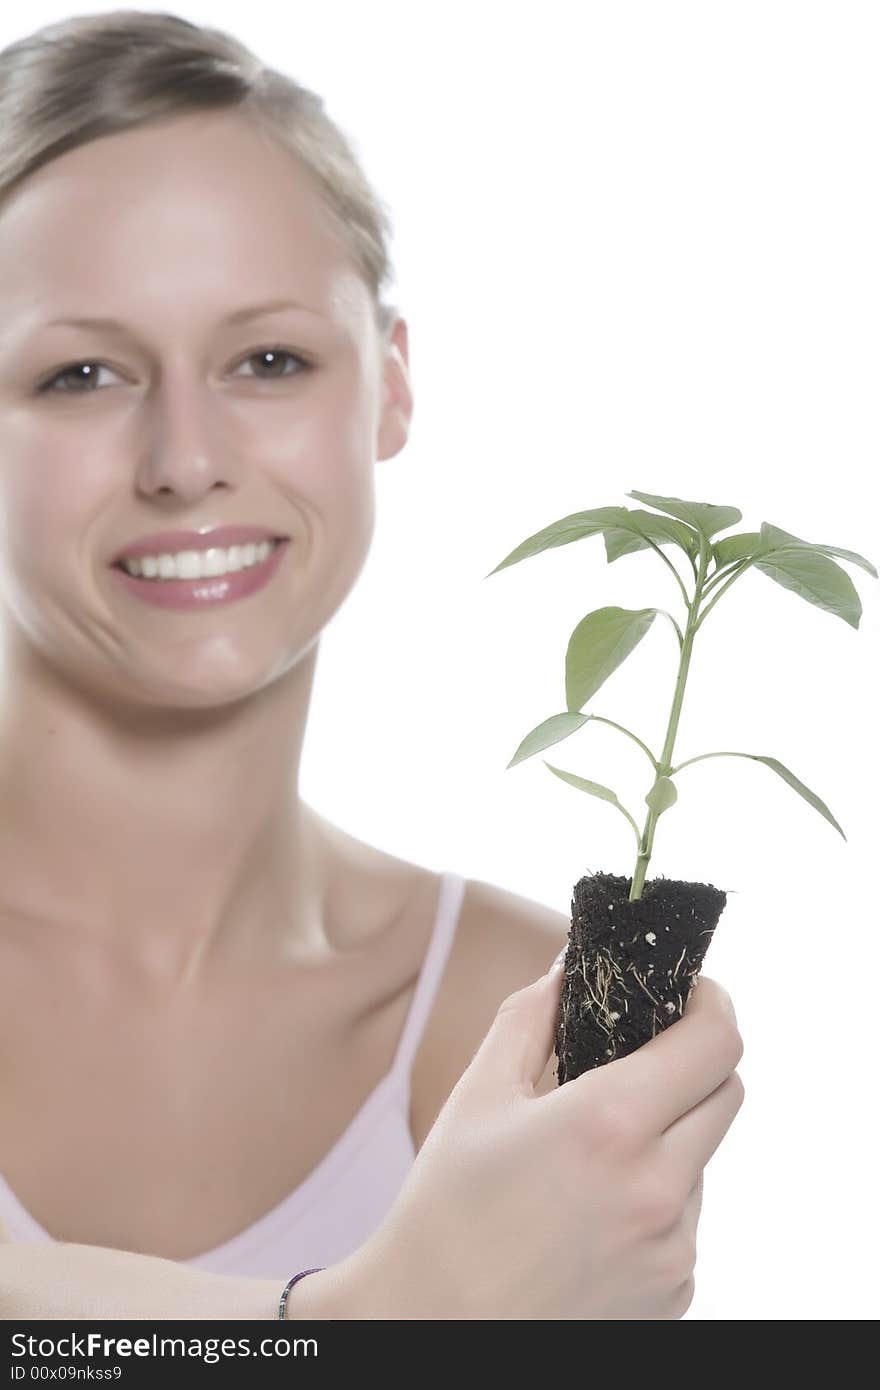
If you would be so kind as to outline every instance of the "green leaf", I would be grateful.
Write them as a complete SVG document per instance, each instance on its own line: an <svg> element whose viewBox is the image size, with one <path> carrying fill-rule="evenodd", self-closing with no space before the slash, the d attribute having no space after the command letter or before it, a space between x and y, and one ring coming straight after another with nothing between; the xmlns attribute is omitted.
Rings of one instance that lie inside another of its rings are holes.
<svg viewBox="0 0 880 1390"><path fill-rule="evenodd" d="M617 506L578 512L564 517L530 536L506 556L486 577L543 551L601 533L605 534L607 559L609 563L630 550L651 549L648 536L659 544L671 542L680 545L689 556L698 553L699 541L695 533L679 523L659 518L641 510Z"/></svg>
<svg viewBox="0 0 880 1390"><path fill-rule="evenodd" d="M808 542L764 521L761 530L761 540L775 549L790 546L799 546L828 555L835 555L858 565L877 579L879 573L871 562L855 552L826 544Z"/></svg>
<svg viewBox="0 0 880 1390"><path fill-rule="evenodd" d="M808 542L764 521L760 533L748 532L725 538L712 547L718 569L748 558L756 568L781 585L792 590L809 602L842 618L857 629L862 610L858 593L845 571L828 558L832 554L859 565L876 578L877 571L871 562L855 552L826 544Z"/></svg>
<svg viewBox="0 0 880 1390"><path fill-rule="evenodd" d="M684 521L703 535L708 543L714 534L735 524L743 518L741 513L736 507L690 501L674 497L665 497L633 490L625 494Z"/></svg>
<svg viewBox="0 0 880 1390"><path fill-rule="evenodd" d="M632 610L611 606L593 611L582 619L574 630L569 641L565 661L565 678L567 706L569 711L579 711L644 637L659 610L655 608Z"/></svg>
<svg viewBox="0 0 880 1390"><path fill-rule="evenodd" d="M846 571L819 551L801 542L801 548L778 549L774 547L769 537L764 537L766 523L762 523L762 542L765 538L768 549L761 548L752 566L784 587L794 592L810 603L841 618L850 625L858 629L862 608L858 593ZM797 547L797 538L791 538Z"/></svg>
<svg viewBox="0 0 880 1390"><path fill-rule="evenodd" d="M545 550L567 544L600 533L608 526L626 526L626 508L618 506L601 508L574 513L564 517L530 536L513 550L486 577Z"/></svg>
<svg viewBox="0 0 880 1390"><path fill-rule="evenodd" d="M521 742L507 767L509 768L538 752L564 739L581 727L594 716L571 712L563 712L550 717L534 728Z"/></svg>
<svg viewBox="0 0 880 1390"><path fill-rule="evenodd" d="M668 517L661 517L641 509L624 509L627 514L630 529L606 528L604 534L607 559L609 563L623 555L639 550L652 548L646 536L660 545L671 542L678 545L693 559L699 555L699 537L695 531L678 521Z"/></svg>
<svg viewBox="0 0 880 1390"><path fill-rule="evenodd" d="M825 803L780 762L771 756L743 754L734 755L748 757L761 762L768 766L778 775L835 827L846 841L845 834Z"/></svg>
<svg viewBox="0 0 880 1390"><path fill-rule="evenodd" d="M773 770L827 820L835 827L846 841L845 834L825 803L780 762L771 756L751 755L745 755L762 762Z"/></svg>
<svg viewBox="0 0 880 1390"><path fill-rule="evenodd" d="M734 751L724 750L724 751L702 754L679 765L675 771L680 772L685 765L711 757L726 756L734 756L743 757L762 762L775 772L838 830L842 837L846 840L845 834L825 803L778 760L768 755L756 755Z"/></svg>
<svg viewBox="0 0 880 1390"><path fill-rule="evenodd" d="M717 570L746 558L750 555L759 547L761 540L761 532L744 532L725 537L711 546Z"/></svg>
<svg viewBox="0 0 880 1390"><path fill-rule="evenodd" d="M658 779L645 797L645 801L650 810L654 811L659 815L677 802L677 789L671 779L667 777Z"/></svg>
<svg viewBox="0 0 880 1390"><path fill-rule="evenodd" d="M635 831L637 845L640 841L639 830L632 816L621 804L613 790L601 784L580 777L550 765L545 759L544 765L559 778L576 788L613 804L625 815Z"/></svg>

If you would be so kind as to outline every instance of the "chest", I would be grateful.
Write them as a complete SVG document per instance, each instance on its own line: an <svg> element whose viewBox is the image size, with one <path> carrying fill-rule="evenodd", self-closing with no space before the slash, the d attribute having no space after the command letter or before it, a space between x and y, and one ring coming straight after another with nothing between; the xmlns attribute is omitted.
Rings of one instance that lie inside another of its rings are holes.
<svg viewBox="0 0 880 1390"><path fill-rule="evenodd" d="M413 994L431 923L424 922L369 963L353 958L334 972L311 980L295 974L240 981L200 1000L160 1005L136 993L85 982L62 956L52 962L0 945L0 1172L24 1209L56 1240L103 1245L176 1259L192 1258L238 1235L289 1195L323 1159L392 1065Z"/></svg>

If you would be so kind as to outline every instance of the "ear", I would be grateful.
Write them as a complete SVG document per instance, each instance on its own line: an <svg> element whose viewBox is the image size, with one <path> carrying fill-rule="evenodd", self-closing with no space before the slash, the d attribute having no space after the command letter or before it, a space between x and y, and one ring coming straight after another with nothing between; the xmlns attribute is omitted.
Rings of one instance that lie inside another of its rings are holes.
<svg viewBox="0 0 880 1390"><path fill-rule="evenodd" d="M401 451L407 442L413 409L413 402L409 372L408 326L405 319L398 317L383 353L381 364L382 382L382 404L377 433L377 459L391 458Z"/></svg>

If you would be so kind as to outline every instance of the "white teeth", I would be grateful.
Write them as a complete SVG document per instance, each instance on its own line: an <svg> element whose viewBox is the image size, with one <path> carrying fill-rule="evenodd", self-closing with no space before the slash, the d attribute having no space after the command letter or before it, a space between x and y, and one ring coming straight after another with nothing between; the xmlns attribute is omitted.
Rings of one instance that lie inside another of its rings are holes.
<svg viewBox="0 0 880 1390"><path fill-rule="evenodd" d="M214 548L196 551L192 550L181 552L175 555L165 554L121 561L122 567L132 576L147 579L194 579L220 576L265 562L279 542L271 540L255 544L234 545L228 548Z"/></svg>

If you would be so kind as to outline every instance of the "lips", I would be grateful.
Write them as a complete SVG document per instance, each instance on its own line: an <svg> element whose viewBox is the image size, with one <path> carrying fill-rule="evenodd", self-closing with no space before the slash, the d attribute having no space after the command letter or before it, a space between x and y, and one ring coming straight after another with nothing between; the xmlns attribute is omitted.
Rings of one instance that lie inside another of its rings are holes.
<svg viewBox="0 0 880 1390"><path fill-rule="evenodd" d="M266 540L285 540L290 538L271 528L253 525L225 525L208 530L196 531L179 530L155 533L139 537L121 548L108 563L112 566L119 566L122 560L139 558L149 555L174 554L187 550L206 550L212 548L226 549L234 545L257 544Z"/></svg>
<svg viewBox="0 0 880 1390"><path fill-rule="evenodd" d="M111 584L120 584L124 592L138 601L168 612L175 610L191 613L250 599L269 585L283 564L290 542L286 537L273 547L266 560L220 576L209 576L186 579L149 579L133 576L120 564L110 567L112 572Z"/></svg>

